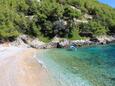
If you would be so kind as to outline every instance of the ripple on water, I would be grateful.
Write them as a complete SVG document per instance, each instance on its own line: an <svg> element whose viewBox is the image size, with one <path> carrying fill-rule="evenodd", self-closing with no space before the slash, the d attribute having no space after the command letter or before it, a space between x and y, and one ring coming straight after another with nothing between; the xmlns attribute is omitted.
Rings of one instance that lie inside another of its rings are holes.
<svg viewBox="0 0 115 86"><path fill-rule="evenodd" d="M95 46L82 48L78 48L77 51L68 51L65 49L56 49L44 50L41 54L39 59L43 60L44 61L46 66L63 85L61 86L115 86L115 46L114 44L110 44L110 45L99 46Z"/></svg>

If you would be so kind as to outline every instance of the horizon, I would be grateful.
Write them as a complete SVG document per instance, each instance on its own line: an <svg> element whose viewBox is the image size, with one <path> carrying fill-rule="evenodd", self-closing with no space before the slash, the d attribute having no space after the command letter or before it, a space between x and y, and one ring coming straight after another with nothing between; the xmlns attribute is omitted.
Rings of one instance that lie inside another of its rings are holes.
<svg viewBox="0 0 115 86"><path fill-rule="evenodd" d="M100 2L108 5L112 7L113 8L115 8L115 0L97 0Z"/></svg>

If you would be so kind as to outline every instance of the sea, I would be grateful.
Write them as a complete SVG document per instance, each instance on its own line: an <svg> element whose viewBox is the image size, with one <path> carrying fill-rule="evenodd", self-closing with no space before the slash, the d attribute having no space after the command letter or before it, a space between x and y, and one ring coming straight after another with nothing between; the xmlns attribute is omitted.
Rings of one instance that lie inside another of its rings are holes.
<svg viewBox="0 0 115 86"><path fill-rule="evenodd" d="M71 51L65 48L61 49L49 49L38 51L39 52L37 56L37 57L43 64L47 69L52 74L54 78L60 82L61 86L115 86L115 44L109 44L105 45L98 45L82 47L76 49Z"/></svg>

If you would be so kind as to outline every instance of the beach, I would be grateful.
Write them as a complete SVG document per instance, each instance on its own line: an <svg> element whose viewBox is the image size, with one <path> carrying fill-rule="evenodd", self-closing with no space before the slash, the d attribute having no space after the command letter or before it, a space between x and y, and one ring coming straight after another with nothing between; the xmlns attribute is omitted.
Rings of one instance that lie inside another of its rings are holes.
<svg viewBox="0 0 115 86"><path fill-rule="evenodd" d="M16 47L9 44L6 44L0 45L0 86L114 86L115 82L115 69L114 65L115 61L115 45L114 43L112 44L100 45L84 47L77 48L77 50L72 51L68 51L68 50L63 48L61 49L43 49L45 50L39 49L29 48L20 46Z"/></svg>
<svg viewBox="0 0 115 86"><path fill-rule="evenodd" d="M36 60L35 55L35 54L37 50L36 50L32 48L22 48L10 46L2 45L4 46L0 46L0 86L58 86L58 83L48 71L48 70L43 67L42 64L41 64Z"/></svg>

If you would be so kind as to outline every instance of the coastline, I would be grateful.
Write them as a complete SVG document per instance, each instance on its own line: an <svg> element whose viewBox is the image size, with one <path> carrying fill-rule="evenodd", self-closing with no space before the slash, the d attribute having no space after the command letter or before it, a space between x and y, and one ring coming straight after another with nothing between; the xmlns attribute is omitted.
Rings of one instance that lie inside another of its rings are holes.
<svg viewBox="0 0 115 86"><path fill-rule="evenodd" d="M39 59L39 55L41 54L43 49L37 49L29 47L30 48L18 46L12 46L11 43L6 43L2 45L0 45L0 69L1 67L0 74L0 86L10 86L8 85L13 86L64 86L66 85L62 85L62 84L59 80L58 81L54 75L53 77L53 74L48 70L47 69L43 62Z"/></svg>
<svg viewBox="0 0 115 86"><path fill-rule="evenodd" d="M38 58L40 54L38 54L42 52L43 51L39 49L43 49L58 48L59 45L57 45L58 43L62 46L60 48L63 48L68 46L72 44L73 43L79 46L79 47L86 46L111 43L113 41L115 41L115 38L111 38L107 37L103 38L104 37L100 38L100 40L96 42L88 40L73 40L73 41L65 39L63 41L57 40L59 41L52 41L49 43L44 43L36 39L32 39L32 37L30 42L30 38L22 37L23 38L18 38L13 42L8 42L1 44L0 45L0 69L1 67L0 74L0 86L35 86L62 86L60 82L56 79L55 78L47 69L42 61ZM37 54L37 58L36 56Z"/></svg>
<svg viewBox="0 0 115 86"><path fill-rule="evenodd" d="M78 47L90 46L95 45L100 45L112 43L115 43L115 36L108 36L104 35L106 36L101 36L90 38L89 38L82 40L83 39L79 40L71 40L64 38L62 38L54 37L50 42L46 43L42 41L41 42L38 38L34 38L33 36L33 38L27 35L21 35L13 41L11 42L7 42L0 44L0 46L2 45L9 46L13 46L27 48L41 49L45 49L58 48L65 48L69 46L74 44L75 45Z"/></svg>
<svg viewBox="0 0 115 86"><path fill-rule="evenodd" d="M40 51L32 48L24 48L22 47L18 48L20 47L9 46L5 44L6 45L0 46L0 70L1 68L0 73L0 86L60 86L58 81L56 81L52 75L43 67L42 68L42 64L41 64L35 59L34 55L36 52L37 50L38 52Z"/></svg>

